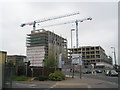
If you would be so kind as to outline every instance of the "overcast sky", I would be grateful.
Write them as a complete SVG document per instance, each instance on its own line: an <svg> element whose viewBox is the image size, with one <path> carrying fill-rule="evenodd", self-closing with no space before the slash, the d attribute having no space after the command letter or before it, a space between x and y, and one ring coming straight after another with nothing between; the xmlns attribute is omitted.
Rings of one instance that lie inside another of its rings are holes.
<svg viewBox="0 0 120 90"><path fill-rule="evenodd" d="M85 21L81 23L79 23L79 46L96 46L100 45L105 51L107 55L109 55L113 57L113 55L111 47L115 47L117 55L118 44L118 3L116 2L16 2L5 2L0 5L1 10L0 19L0 39L2 40L0 45L2 51L7 51L8 55L26 55L26 34L30 33L32 29L32 26L19 27L21 26L19 25L25 22L29 22L40 19L44 18L48 18L50 17L64 15L69 13L78 12L79 10L80 14L79 15L71 16L69 17L51 21L44 23L40 23L40 25L35 29L39 29L43 26L53 24L62 23L68 21L90 17L94 18L93 19L92 21ZM50 27L45 27L44 29L52 31L57 34L60 35L68 40L68 49L70 46L71 34L70 30L76 27L74 23L72 24L68 24ZM75 39L76 40L75 32L73 32L73 46L77 46L76 45Z"/></svg>

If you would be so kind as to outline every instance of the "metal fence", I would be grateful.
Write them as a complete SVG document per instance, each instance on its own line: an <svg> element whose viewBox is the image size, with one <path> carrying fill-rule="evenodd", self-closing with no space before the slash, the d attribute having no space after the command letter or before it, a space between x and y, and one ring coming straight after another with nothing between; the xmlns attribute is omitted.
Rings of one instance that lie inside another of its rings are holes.
<svg viewBox="0 0 120 90"><path fill-rule="evenodd" d="M4 68L4 72L3 76L4 74L3 79L3 87L1 88L12 88L12 81L13 69L15 68L6 66Z"/></svg>

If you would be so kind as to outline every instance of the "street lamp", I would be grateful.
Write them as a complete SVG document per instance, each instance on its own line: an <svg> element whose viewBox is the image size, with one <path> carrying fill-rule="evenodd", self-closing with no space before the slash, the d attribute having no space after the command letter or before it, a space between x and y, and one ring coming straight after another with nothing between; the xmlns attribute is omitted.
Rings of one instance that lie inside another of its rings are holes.
<svg viewBox="0 0 120 90"><path fill-rule="evenodd" d="M71 29L71 50L72 48L72 31L75 31L75 29ZM74 78L74 63L73 66L73 73L72 78ZM71 55L71 59L72 61L72 57ZM72 51L71 54L72 56Z"/></svg>
<svg viewBox="0 0 120 90"><path fill-rule="evenodd" d="M110 47L115 50L113 51L114 55L115 65L116 68L117 63L116 62L116 58L115 47Z"/></svg>
<svg viewBox="0 0 120 90"><path fill-rule="evenodd" d="M27 70L28 62L25 62L26 72L26 77L27 75Z"/></svg>
<svg viewBox="0 0 120 90"><path fill-rule="evenodd" d="M73 66L73 69L72 78L74 78L74 64L75 64L72 60L73 64L72 62ZM73 52L74 54L75 45L73 48ZM72 59L72 54L71 57Z"/></svg>
<svg viewBox="0 0 120 90"><path fill-rule="evenodd" d="M72 31L75 31L75 29L71 29L71 49L72 47Z"/></svg>

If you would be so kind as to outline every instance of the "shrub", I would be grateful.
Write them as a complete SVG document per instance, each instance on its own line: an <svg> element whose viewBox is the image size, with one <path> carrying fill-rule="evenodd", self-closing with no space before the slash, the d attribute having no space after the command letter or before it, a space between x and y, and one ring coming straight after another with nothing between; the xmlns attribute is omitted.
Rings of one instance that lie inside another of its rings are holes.
<svg viewBox="0 0 120 90"><path fill-rule="evenodd" d="M48 80L48 76L40 76L38 77L37 77L33 80L37 80L42 81Z"/></svg>
<svg viewBox="0 0 120 90"><path fill-rule="evenodd" d="M120 76L120 72L118 72L119 77Z"/></svg>
<svg viewBox="0 0 120 90"><path fill-rule="evenodd" d="M65 79L65 76L62 72L58 70L58 71L53 72L55 73L50 73L49 76L49 80L56 81L60 81Z"/></svg>

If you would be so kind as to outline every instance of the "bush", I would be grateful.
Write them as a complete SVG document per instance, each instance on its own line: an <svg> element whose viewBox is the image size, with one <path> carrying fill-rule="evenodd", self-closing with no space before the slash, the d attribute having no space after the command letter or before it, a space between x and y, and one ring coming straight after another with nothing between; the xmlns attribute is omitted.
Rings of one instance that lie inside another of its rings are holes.
<svg viewBox="0 0 120 90"><path fill-rule="evenodd" d="M33 80L37 80L42 81L48 80L48 76L40 76L38 77L37 77Z"/></svg>
<svg viewBox="0 0 120 90"><path fill-rule="evenodd" d="M119 77L120 76L120 72L118 72Z"/></svg>
<svg viewBox="0 0 120 90"><path fill-rule="evenodd" d="M58 70L58 71L53 72L55 73L50 73L49 76L49 80L56 81L60 81L65 79L65 76L62 72Z"/></svg>
<svg viewBox="0 0 120 90"><path fill-rule="evenodd" d="M30 78L29 77L23 76L14 76L13 75L12 80L17 81L26 81Z"/></svg>

